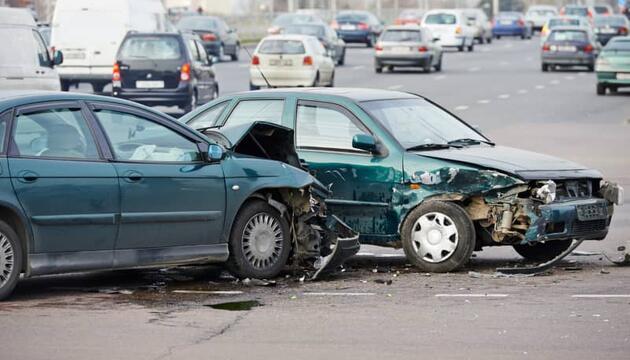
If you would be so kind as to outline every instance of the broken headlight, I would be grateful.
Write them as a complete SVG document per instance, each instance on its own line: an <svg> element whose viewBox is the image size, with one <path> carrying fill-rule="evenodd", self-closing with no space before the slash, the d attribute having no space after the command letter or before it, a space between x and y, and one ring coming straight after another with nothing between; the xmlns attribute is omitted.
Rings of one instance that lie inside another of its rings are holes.
<svg viewBox="0 0 630 360"><path fill-rule="evenodd" d="M610 202L617 205L623 205L624 201L624 189L619 185L615 183L603 180L600 184L600 192L601 196Z"/></svg>
<svg viewBox="0 0 630 360"><path fill-rule="evenodd" d="M552 203L556 198L556 183L551 180L540 182L537 184L541 186L533 189L532 193L534 197L542 201L546 204Z"/></svg>

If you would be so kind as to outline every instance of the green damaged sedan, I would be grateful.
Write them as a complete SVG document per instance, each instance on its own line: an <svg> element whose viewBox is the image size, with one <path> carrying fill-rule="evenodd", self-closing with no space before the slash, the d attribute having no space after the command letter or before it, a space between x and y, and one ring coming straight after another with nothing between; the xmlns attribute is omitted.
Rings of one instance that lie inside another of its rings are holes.
<svg viewBox="0 0 630 360"><path fill-rule="evenodd" d="M326 211L324 200L330 192L312 176L302 170L294 148L292 130L275 124L253 123L204 136L166 115L141 105L108 97L52 92L0 92L0 300L11 294L22 273L26 277L82 271L213 263L226 263L229 270L238 277L270 278L278 275L288 262L308 267L315 277L323 271L332 270L359 250L358 235Z"/></svg>
<svg viewBox="0 0 630 360"><path fill-rule="evenodd" d="M630 87L630 37L626 36L624 37L615 37L611 39L603 49L598 58L595 69L597 76L597 86L596 90L598 95L605 95L607 90L614 94L619 88L626 87Z"/></svg>
<svg viewBox="0 0 630 360"><path fill-rule="evenodd" d="M573 240L602 240L607 234L615 204L622 204L623 188L604 180L601 173L572 162L545 155L497 145L449 112L423 97L407 93L372 89L307 89L281 89L247 92L221 97L185 116L182 121L203 132L258 121L274 123L294 130L297 154L304 166L333 193L325 202L329 209L360 234L360 243L403 248L409 261L424 271L444 272L456 270L468 261L473 251L489 246L513 246L517 252L528 259L543 260L557 257L569 249Z"/></svg>

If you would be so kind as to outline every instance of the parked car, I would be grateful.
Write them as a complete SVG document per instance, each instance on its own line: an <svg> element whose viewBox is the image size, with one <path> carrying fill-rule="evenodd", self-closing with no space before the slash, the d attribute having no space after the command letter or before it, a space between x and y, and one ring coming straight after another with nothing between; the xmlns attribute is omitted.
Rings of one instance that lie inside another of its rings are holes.
<svg viewBox="0 0 630 360"><path fill-rule="evenodd" d="M525 16L525 20L530 23L531 23L534 31L541 31L543 27L549 19L553 17L558 15L558 11L555 6L547 5L533 5L528 8Z"/></svg>
<svg viewBox="0 0 630 360"><path fill-rule="evenodd" d="M211 58L205 51L204 46L197 35L174 33L141 33L131 32L125 37L117 54L112 74L113 96L135 101L150 106L178 106L186 112L217 97L220 89L212 66Z"/></svg>
<svg viewBox="0 0 630 360"><path fill-rule="evenodd" d="M613 37L602 50L597 60L595 70L597 74L597 95L604 95L608 89L613 93L617 92L617 89L624 87L630 87L630 37Z"/></svg>
<svg viewBox="0 0 630 360"><path fill-rule="evenodd" d="M56 51L52 60L49 54L46 44L38 30L35 22L30 12L24 9L0 7L0 48L4 49L0 53L0 89L60 90L60 80L56 69L63 61L63 55L61 51Z"/></svg>
<svg viewBox="0 0 630 360"><path fill-rule="evenodd" d="M333 60L328 55L323 45L314 36L300 35L270 35L260 41L253 54L250 67L250 89L255 90L265 87L296 87L327 86L331 87L334 85L335 67Z"/></svg>
<svg viewBox="0 0 630 360"><path fill-rule="evenodd" d="M594 71L595 61L600 50L600 46L592 33L585 29L580 27L556 27L551 32L542 47L542 71L548 71L550 68L562 66L584 66L590 71Z"/></svg>
<svg viewBox="0 0 630 360"><path fill-rule="evenodd" d="M486 14L482 9L478 8L472 8L470 9L464 9L465 14L469 22L473 23L475 33L474 38L476 40L481 44L485 42L490 43L492 42L492 25L488 18Z"/></svg>
<svg viewBox="0 0 630 360"><path fill-rule="evenodd" d="M409 261L423 271L446 272L462 268L474 251L486 246L512 246L525 258L539 260L554 258L569 247L573 239L601 240L606 237L613 212L613 204L622 204L623 190L614 183L603 181L601 173L581 165L554 157L497 145L449 112L427 99L410 93L371 89L283 89L235 94L218 99L185 116L182 120L190 124L210 114L212 126L223 127L257 118L255 114L245 119L234 111L245 104L264 110L274 101L283 105L275 121L294 129L298 156L319 181L330 186L333 195L325 201L329 209L360 234L361 244L402 247Z"/></svg>
<svg viewBox="0 0 630 360"><path fill-rule="evenodd" d="M541 31L541 44L545 42L545 41L552 29L565 26L580 27L585 29L591 32L591 27L590 23L586 18L578 16L567 16L563 15L561 16L553 17L548 20Z"/></svg>
<svg viewBox="0 0 630 360"><path fill-rule="evenodd" d="M282 33L285 34L308 35L316 37L322 44L333 60L338 65L342 65L345 63L346 47L345 43L329 25L321 23L323 24L299 24L289 25L284 28Z"/></svg>
<svg viewBox="0 0 630 360"><path fill-rule="evenodd" d="M267 30L268 34L276 35L281 33L284 27L295 24L302 24L325 23L322 19L317 16L312 14L294 13L286 13L277 16L273 21L271 25Z"/></svg>
<svg viewBox="0 0 630 360"><path fill-rule="evenodd" d="M414 27L407 25L397 25L387 27L383 32L375 46L374 68L376 73L381 73L383 68L386 67L392 72L394 68L407 67L418 67L423 69L427 73L431 72L433 68L437 71L442 71L442 48L437 42L437 38L434 38L430 30L426 28Z"/></svg>
<svg viewBox="0 0 630 360"><path fill-rule="evenodd" d="M423 16L425 11L418 9L404 9L394 21L394 25L420 25Z"/></svg>
<svg viewBox="0 0 630 360"><path fill-rule="evenodd" d="M440 40L437 42L443 47L456 47L460 52L467 48L469 52L474 50L474 41L475 31L474 24L466 18L462 10L442 9L435 9L427 12L422 21L423 27L430 29L433 35Z"/></svg>
<svg viewBox="0 0 630 360"><path fill-rule="evenodd" d="M531 23L527 22L522 13L516 12L501 12L495 17L492 31L495 38L499 39L503 36L519 36L523 39L531 39L533 31Z"/></svg>
<svg viewBox="0 0 630 360"><path fill-rule="evenodd" d="M240 41L237 33L235 29L229 27L221 18L214 16L189 16L181 19L177 24L177 28L185 32L192 32L199 35L203 43L206 52L221 61L228 55L234 61L238 61L240 50Z"/></svg>
<svg viewBox="0 0 630 360"><path fill-rule="evenodd" d="M348 10L346 11L340 11L335 17L331 25L337 32L339 36L347 43L364 43L368 47L372 48L383 29L383 23L373 14L367 11L355 10Z"/></svg>
<svg viewBox="0 0 630 360"><path fill-rule="evenodd" d="M594 28L594 32L598 40L602 45L606 45L611 38L617 36L624 36L628 35L630 27L630 22L624 15L608 15L606 16L595 16L593 24Z"/></svg>
<svg viewBox="0 0 630 360"><path fill-rule="evenodd" d="M102 92L104 87L111 83L111 68L121 41L128 31L142 31L146 32L161 31L167 31L171 28L164 8L160 0L114 0L106 2L98 0L57 0L52 19L51 45L54 49L64 51L64 62L58 69L61 79L62 90L67 91L72 86L81 83L90 83L95 93Z"/></svg>
<svg viewBox="0 0 630 360"><path fill-rule="evenodd" d="M109 97L77 94L12 91L0 93L0 121L5 129L0 161L4 170L0 176L0 207L0 300L10 295L22 272L25 277L81 271L209 263L226 263L229 270L238 277L270 278L278 275L290 257L297 263L323 261L324 267L333 258L344 258L358 251L357 235L331 217L325 217L325 199L329 191L302 169L297 161L291 130L272 124L250 123L222 134L214 132L205 136L168 116L140 105Z"/></svg>

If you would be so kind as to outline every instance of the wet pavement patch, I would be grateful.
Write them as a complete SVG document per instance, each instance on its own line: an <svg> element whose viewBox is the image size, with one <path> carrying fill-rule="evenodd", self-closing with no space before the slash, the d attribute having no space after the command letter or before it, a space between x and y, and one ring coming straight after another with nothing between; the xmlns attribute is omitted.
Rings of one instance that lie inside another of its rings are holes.
<svg viewBox="0 0 630 360"><path fill-rule="evenodd" d="M263 304L256 300L247 300L243 301L225 302L221 303L204 305L214 309L232 311L246 311L250 310L255 307L263 306Z"/></svg>

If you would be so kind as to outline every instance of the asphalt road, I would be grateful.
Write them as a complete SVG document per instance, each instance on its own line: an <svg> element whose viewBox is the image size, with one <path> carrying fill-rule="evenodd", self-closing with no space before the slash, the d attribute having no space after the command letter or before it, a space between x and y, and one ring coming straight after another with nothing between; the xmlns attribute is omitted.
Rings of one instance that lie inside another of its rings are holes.
<svg viewBox="0 0 630 360"><path fill-rule="evenodd" d="M539 276L497 277L495 267L522 263L511 247L479 251L463 271L450 274L421 274L405 263L400 251L367 247L335 278L318 282L300 281L300 273L289 273L270 287L238 283L216 267L92 273L38 278L21 282L12 301L0 304L0 359L188 359L211 358L238 359L374 359L461 358L508 359L515 358L628 359L630 355L630 268L613 265L608 259L623 256L620 246L630 247L630 211L628 206L617 208L609 237L604 241L587 243L549 272ZM410 71L374 74L371 50L360 47L348 49L346 65L337 69L335 85L349 87L375 87L419 93L449 108L470 123L475 124L497 143L556 155L600 169L609 178L630 189L630 92L602 97L595 95L595 74L578 71L541 73L537 38L528 41L505 39L477 47L473 53L446 53L443 72L430 74ZM222 94L248 89L247 61L216 64ZM252 309L232 312L208 306L226 302L240 302L227 307Z"/></svg>

